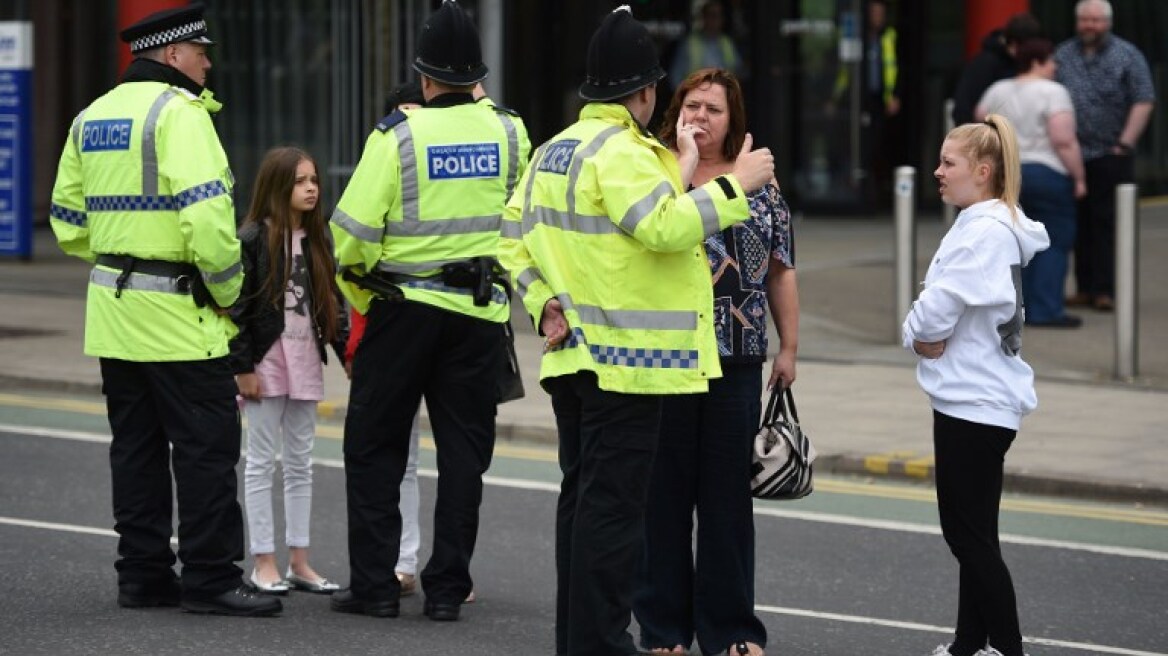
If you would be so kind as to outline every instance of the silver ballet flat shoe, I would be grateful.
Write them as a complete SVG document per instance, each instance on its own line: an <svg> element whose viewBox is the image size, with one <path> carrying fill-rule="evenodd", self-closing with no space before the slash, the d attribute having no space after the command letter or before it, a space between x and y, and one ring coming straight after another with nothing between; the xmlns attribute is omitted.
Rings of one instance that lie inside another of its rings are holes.
<svg viewBox="0 0 1168 656"><path fill-rule="evenodd" d="M330 595L340 589L339 585L323 577L313 580L297 575L290 570L287 570L285 579L292 589L317 594L328 594Z"/></svg>
<svg viewBox="0 0 1168 656"><path fill-rule="evenodd" d="M279 580L267 583L261 582L258 578L255 570L253 570L249 578L250 585L257 591L264 594L275 595L279 596L286 595L290 589L289 583L284 580Z"/></svg>

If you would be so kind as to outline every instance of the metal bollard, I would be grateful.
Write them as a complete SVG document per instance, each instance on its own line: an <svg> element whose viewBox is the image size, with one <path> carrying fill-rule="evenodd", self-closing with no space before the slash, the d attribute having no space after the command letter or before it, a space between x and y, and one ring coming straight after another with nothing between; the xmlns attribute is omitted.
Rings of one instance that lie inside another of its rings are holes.
<svg viewBox="0 0 1168 656"><path fill-rule="evenodd" d="M914 198L915 168L907 166L901 166L896 168L894 186L894 221L895 225L894 272L895 305L894 328L894 343L900 343L900 331L902 323L909 310L914 299L917 284L915 272L916 248L916 237L914 213Z"/></svg>
<svg viewBox="0 0 1168 656"><path fill-rule="evenodd" d="M1117 186L1115 201L1116 205L1115 227L1116 231L1115 254L1116 269L1115 286L1115 328L1116 332L1115 375L1120 380L1133 380L1138 374L1138 231L1139 225L1137 184L1125 183Z"/></svg>

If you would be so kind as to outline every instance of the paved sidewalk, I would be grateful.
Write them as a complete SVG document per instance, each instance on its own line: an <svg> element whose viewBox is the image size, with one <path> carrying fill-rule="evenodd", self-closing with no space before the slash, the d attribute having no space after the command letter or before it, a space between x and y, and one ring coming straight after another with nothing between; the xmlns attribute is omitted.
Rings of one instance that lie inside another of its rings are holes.
<svg viewBox="0 0 1168 656"><path fill-rule="evenodd" d="M801 420L820 453L819 470L926 479L931 476L931 412L912 372L915 358L901 349L895 336L901 319L893 311L893 232L890 217L853 219L805 217L796 224L802 316L796 394ZM1078 330L1026 329L1023 352L1038 374L1039 409L1026 420L1005 464L1009 489L1168 505L1168 333L1168 215L1168 205L1145 204L1142 209L1139 322L1139 376L1129 381L1114 380L1114 315L1084 311L1084 326ZM97 362L81 354L87 264L58 253L49 230L37 230L35 255L30 263L0 258L0 382L10 388L98 394L101 385ZM499 407L499 438L554 443L555 431L550 401L537 382L542 340L534 334L526 317L516 314L517 349L528 394L526 398ZM349 388L342 369L334 364L326 368L326 401L319 406L323 420L332 421L342 418ZM918 278L923 278L924 269L944 230L938 218L925 216L918 227Z"/></svg>

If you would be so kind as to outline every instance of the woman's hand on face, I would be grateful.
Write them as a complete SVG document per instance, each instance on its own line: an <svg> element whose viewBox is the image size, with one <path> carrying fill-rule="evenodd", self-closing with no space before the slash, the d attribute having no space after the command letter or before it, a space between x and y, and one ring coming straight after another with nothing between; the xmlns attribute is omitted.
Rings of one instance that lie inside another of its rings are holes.
<svg viewBox="0 0 1168 656"><path fill-rule="evenodd" d="M694 124L684 122L684 115L679 113L675 131L679 158L697 154L696 134L702 129Z"/></svg>

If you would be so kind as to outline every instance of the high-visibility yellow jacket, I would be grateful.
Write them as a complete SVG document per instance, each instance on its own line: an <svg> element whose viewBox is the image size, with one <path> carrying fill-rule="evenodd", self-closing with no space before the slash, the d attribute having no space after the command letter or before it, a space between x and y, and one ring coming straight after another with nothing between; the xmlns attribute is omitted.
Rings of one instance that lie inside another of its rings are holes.
<svg viewBox="0 0 1168 656"><path fill-rule="evenodd" d="M899 72L897 57L897 33L895 28L887 27L881 32L879 40L881 59L881 73L882 99L885 104L889 103L896 95L896 90ZM850 82L850 65L841 65L837 73L832 97L834 101L838 101L847 89Z"/></svg>
<svg viewBox="0 0 1168 656"><path fill-rule="evenodd" d="M474 103L469 95L449 94L434 99L424 108L394 112L381 121L367 140L364 151L330 221L339 269L352 269L359 274L374 271L396 277L407 299L501 324L509 318L508 300L502 287L495 286L492 300L486 307L474 306L471 289L446 286L438 275L443 264L496 254L503 206L526 166L531 147L523 121L510 110L487 103ZM372 294L338 275L340 289L359 312L366 313Z"/></svg>
<svg viewBox="0 0 1168 656"><path fill-rule="evenodd" d="M231 192L234 182L225 155L203 100L184 89L160 82L140 81L121 83L82 111L74 120L61 156L50 209L50 223L63 251L93 262L98 255L126 255L144 259L193 264L219 306L228 307L237 299L243 278ZM90 275L86 319L85 354L134 361L191 361L226 356L229 339L238 332L232 322L209 307L197 308L189 289L189 280L139 273L132 274L120 296L114 291L119 270L98 264Z"/></svg>
<svg viewBox="0 0 1168 656"><path fill-rule="evenodd" d="M671 394L705 392L709 381L721 375L713 322L712 282L702 241L709 235L749 218L747 197L733 176L721 176L685 194L675 155L637 123L623 105L592 103L582 108L579 121L540 147L508 204L503 221L499 259L510 272L515 287L537 326L546 301L556 297L564 307L572 335L564 344L543 356L541 379L583 371L595 371L601 389L624 393Z"/></svg>

